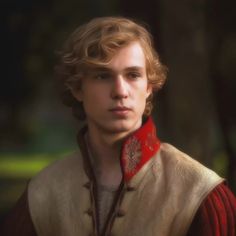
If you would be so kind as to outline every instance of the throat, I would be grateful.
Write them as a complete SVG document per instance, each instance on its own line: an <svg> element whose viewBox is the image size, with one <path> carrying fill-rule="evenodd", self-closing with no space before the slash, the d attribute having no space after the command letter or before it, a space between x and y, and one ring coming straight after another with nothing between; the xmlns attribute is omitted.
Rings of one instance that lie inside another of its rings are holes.
<svg viewBox="0 0 236 236"><path fill-rule="evenodd" d="M121 145L105 145L100 142L93 142L88 133L85 137L86 142L90 160L95 177L98 184L103 186L110 187L114 188L112 187L118 188L121 182L122 178L122 173L120 161Z"/></svg>

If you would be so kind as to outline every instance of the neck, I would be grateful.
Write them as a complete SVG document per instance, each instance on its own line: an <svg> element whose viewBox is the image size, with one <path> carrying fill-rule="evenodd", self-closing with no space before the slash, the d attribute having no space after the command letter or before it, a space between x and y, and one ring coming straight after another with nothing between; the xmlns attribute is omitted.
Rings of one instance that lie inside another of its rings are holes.
<svg viewBox="0 0 236 236"><path fill-rule="evenodd" d="M123 141L131 134L135 131L140 128L142 124L142 120L140 118L129 130L119 131L120 132L113 131L109 131L99 126L88 120L88 140L91 147L93 151L97 158L103 162L102 160L104 160L109 163L119 162L121 149Z"/></svg>
<svg viewBox="0 0 236 236"><path fill-rule="evenodd" d="M100 166L113 166L119 164L120 160L119 160L123 139L119 139L115 138L110 135L99 134L98 132L95 132L90 129L89 128L88 133L87 142L91 153L96 162L98 162Z"/></svg>
<svg viewBox="0 0 236 236"><path fill-rule="evenodd" d="M98 182L103 185L110 186L118 186L122 179L122 171L120 163L120 159L122 144L124 140L129 134L119 133L121 134L113 134L109 133L99 132L99 130L93 129L89 126L88 128L87 142L91 156L95 174Z"/></svg>

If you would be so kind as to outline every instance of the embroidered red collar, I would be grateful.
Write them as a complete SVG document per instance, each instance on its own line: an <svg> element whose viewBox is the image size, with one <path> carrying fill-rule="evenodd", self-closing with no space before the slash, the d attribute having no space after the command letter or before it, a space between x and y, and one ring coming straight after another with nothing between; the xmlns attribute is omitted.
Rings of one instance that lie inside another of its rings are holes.
<svg viewBox="0 0 236 236"><path fill-rule="evenodd" d="M142 167L148 160L150 160L159 149L160 147L160 142L156 135L156 130L155 126L151 117L149 117L146 121L142 126L142 127L135 132L129 137L126 140L123 145L121 156L121 163L124 175L124 179L125 181L129 181Z"/></svg>
<svg viewBox="0 0 236 236"><path fill-rule="evenodd" d="M122 147L121 156L121 165L124 177L125 182L129 181L142 167L146 162L150 160L159 149L160 147L160 142L156 135L156 129L153 120L149 116L142 126L125 140ZM86 143L84 139L84 135L87 131L87 127L84 127L78 134L77 139L84 159L85 169L90 171L86 172L89 174L93 173L91 165L88 160L89 153L88 152Z"/></svg>

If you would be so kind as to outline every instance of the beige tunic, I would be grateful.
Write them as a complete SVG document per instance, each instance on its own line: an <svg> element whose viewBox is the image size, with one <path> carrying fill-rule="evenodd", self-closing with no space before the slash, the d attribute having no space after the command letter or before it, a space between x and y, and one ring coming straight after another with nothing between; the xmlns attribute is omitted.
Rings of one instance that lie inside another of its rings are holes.
<svg viewBox="0 0 236 236"><path fill-rule="evenodd" d="M113 205L113 212L110 216L103 235L128 236L178 236L185 235L199 206L212 189L223 181L219 176L185 154L168 144L161 144L159 151L148 161L130 181L124 182L118 193ZM28 192L29 206L30 212L34 225L39 236L76 236L97 235L97 229L96 220L97 212L94 195L94 182L86 175L82 162L81 153L75 153L75 154L62 160L58 161L44 170L30 182Z"/></svg>

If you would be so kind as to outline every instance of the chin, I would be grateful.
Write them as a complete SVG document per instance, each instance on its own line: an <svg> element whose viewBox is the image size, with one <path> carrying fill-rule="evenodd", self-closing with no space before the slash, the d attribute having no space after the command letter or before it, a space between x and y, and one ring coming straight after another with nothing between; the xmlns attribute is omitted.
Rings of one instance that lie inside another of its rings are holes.
<svg viewBox="0 0 236 236"><path fill-rule="evenodd" d="M133 122L125 120L126 121L119 121L114 123L107 126L107 129L111 131L109 132L116 133L129 133L133 132L138 129L141 125L141 121L139 126L138 122Z"/></svg>

